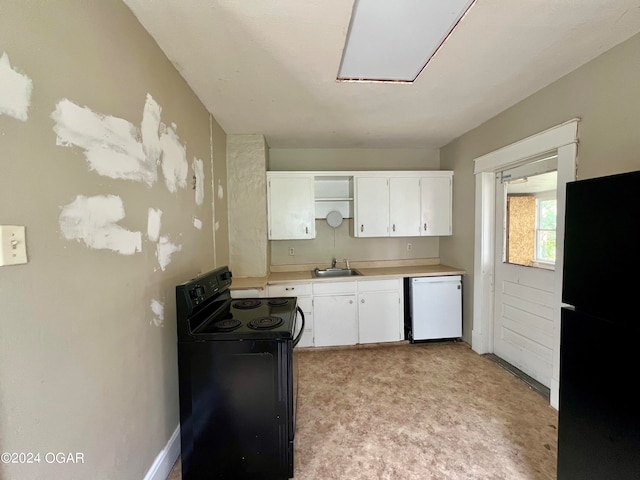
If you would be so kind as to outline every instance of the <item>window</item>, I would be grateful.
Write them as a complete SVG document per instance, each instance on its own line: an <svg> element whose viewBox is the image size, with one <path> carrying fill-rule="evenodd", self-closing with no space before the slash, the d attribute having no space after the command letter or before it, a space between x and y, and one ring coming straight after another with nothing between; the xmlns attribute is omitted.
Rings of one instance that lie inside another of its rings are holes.
<svg viewBox="0 0 640 480"><path fill-rule="evenodd" d="M546 199L540 197L536 198L536 226L535 249L535 256L534 261L541 263L554 264L556 256L556 229L557 201L555 197Z"/></svg>
<svg viewBox="0 0 640 480"><path fill-rule="evenodd" d="M503 180L506 204L504 218L504 261L511 264L548 269L554 269L556 254L556 225L557 203L556 195L557 175L556 170L526 177L522 176L510 176Z"/></svg>

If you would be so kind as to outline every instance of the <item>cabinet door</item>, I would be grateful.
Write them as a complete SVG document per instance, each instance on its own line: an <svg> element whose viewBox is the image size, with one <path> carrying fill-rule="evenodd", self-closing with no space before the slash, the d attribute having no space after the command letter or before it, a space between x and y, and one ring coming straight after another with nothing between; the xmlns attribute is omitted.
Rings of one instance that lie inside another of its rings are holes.
<svg viewBox="0 0 640 480"><path fill-rule="evenodd" d="M358 341L358 332L356 310L356 299L355 295L335 295L331 296L315 296L313 300L314 314L314 346L355 345Z"/></svg>
<svg viewBox="0 0 640 480"><path fill-rule="evenodd" d="M392 291L388 292L381 292L361 293L358 297L358 313L359 343L365 343L390 342L401 340L401 311L400 295L398 291Z"/></svg>
<svg viewBox="0 0 640 480"><path fill-rule="evenodd" d="M389 190L388 179L385 177L360 177L355 179L356 185L354 203L354 236L361 237L389 237Z"/></svg>
<svg viewBox="0 0 640 480"><path fill-rule="evenodd" d="M420 177L409 178L389 178L389 185L390 225L389 232L389 236L420 236L421 204Z"/></svg>
<svg viewBox="0 0 640 480"><path fill-rule="evenodd" d="M449 177L421 177L421 222L420 231L422 236L444 236L452 234L452 179Z"/></svg>
<svg viewBox="0 0 640 480"><path fill-rule="evenodd" d="M294 239L308 239L315 238L314 180L312 176L270 176L268 182L268 215L269 239L273 240Z"/></svg>

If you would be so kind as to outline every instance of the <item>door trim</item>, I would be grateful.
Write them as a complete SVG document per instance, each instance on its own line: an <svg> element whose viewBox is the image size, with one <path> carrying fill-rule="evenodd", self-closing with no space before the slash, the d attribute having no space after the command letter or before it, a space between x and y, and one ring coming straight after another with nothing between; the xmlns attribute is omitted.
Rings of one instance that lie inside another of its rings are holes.
<svg viewBox="0 0 640 480"><path fill-rule="evenodd" d="M502 170L526 163L531 159L543 154L557 152L558 158L558 218L563 220L565 208L565 184L575 179L578 135L578 117L566 122L474 159L474 173L476 177L475 219L474 274L472 349L480 354L493 353L494 268L495 218L495 173ZM556 235L556 253L554 313L554 340L553 367L551 385L551 405L558 409L560 322L564 227L564 222L560 221L557 226Z"/></svg>

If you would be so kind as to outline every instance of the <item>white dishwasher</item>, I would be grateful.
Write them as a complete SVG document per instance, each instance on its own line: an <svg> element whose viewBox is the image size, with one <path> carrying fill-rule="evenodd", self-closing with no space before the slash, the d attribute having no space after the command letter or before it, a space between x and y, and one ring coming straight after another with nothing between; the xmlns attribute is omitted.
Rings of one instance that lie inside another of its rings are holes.
<svg viewBox="0 0 640 480"><path fill-rule="evenodd" d="M426 340L457 338L462 337L462 281L460 275L412 278L408 281L409 291L409 307L407 323L407 329L408 337L411 342Z"/></svg>

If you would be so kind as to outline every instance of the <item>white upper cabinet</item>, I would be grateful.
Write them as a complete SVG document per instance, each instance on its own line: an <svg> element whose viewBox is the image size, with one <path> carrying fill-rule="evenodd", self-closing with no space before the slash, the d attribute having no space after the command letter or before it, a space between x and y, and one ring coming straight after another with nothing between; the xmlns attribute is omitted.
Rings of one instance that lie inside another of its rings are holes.
<svg viewBox="0 0 640 480"><path fill-rule="evenodd" d="M421 212L420 235L425 236L446 236L452 234L452 176L432 176L428 177L421 177Z"/></svg>
<svg viewBox="0 0 640 480"><path fill-rule="evenodd" d="M268 186L268 219L270 240L306 239L315 238L315 218L325 218L330 211L338 211L345 219L353 216L352 233L354 237L390 237L443 236L452 234L452 171L401 171L344 172L267 172Z"/></svg>
<svg viewBox="0 0 640 480"><path fill-rule="evenodd" d="M314 175L285 175L279 174L273 175L269 172L267 176L268 220L269 240L302 239L311 239L315 237Z"/></svg>
<svg viewBox="0 0 640 480"><path fill-rule="evenodd" d="M359 237L380 237L389 236L389 185L388 178L384 177L356 177L355 182L354 205L354 236Z"/></svg>
<svg viewBox="0 0 640 480"><path fill-rule="evenodd" d="M405 177L397 178L391 177L389 180L389 203L390 207L389 220L389 236L396 236L403 237L420 235L420 178L416 177Z"/></svg>

